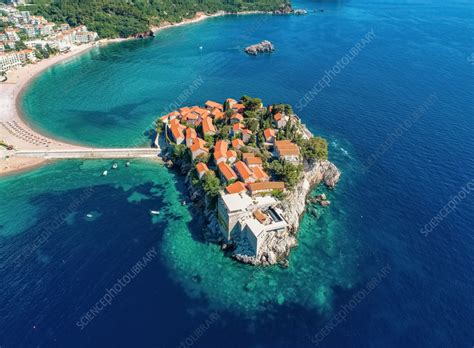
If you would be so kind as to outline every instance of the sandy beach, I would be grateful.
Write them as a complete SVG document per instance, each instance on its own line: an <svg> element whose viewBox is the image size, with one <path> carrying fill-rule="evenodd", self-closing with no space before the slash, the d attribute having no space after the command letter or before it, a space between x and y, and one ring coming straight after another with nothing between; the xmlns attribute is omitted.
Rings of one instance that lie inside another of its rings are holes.
<svg viewBox="0 0 474 348"><path fill-rule="evenodd" d="M30 64L8 72L6 82L0 83L0 140L3 140L6 144L13 145L16 150L42 150L51 148L72 149L83 148L76 145L58 141L40 134L32 129L22 117L20 110L18 110L17 103L22 92L35 77L43 71L53 65L70 58L83 53L96 46L93 44L86 44L79 46L75 46L69 52L62 54L40 61L35 64ZM16 157L14 151L7 151L1 147L0 156L0 175L10 174L23 169L29 169L42 164L47 161L39 158Z"/></svg>
<svg viewBox="0 0 474 348"><path fill-rule="evenodd" d="M202 12L197 12L193 18L183 20L183 21L175 23L167 23L159 26L155 26L150 29L155 33L155 34L165 29L178 26L182 26L188 24L196 23L210 18L223 16L230 15L240 15L263 14L268 14L268 12L258 11L251 11L245 12L231 13L223 11L219 11L213 14L206 14Z"/></svg>

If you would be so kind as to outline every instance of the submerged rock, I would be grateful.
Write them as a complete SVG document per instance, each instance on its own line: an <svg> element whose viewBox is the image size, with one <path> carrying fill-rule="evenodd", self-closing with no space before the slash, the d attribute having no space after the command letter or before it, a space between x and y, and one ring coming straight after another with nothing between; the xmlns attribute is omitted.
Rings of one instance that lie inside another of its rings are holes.
<svg viewBox="0 0 474 348"><path fill-rule="evenodd" d="M245 52L251 55L256 55L260 53L268 52L270 53L274 51L274 47L272 43L267 40L265 40L261 42L260 43L249 46L245 48Z"/></svg>

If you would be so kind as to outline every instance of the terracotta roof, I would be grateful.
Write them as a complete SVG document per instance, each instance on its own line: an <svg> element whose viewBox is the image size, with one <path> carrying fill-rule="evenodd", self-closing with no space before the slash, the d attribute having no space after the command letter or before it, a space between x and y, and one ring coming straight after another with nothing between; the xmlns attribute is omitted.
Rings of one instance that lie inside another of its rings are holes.
<svg viewBox="0 0 474 348"><path fill-rule="evenodd" d="M256 219L262 224L264 224L267 220L268 219L268 215L264 213L257 209L253 214Z"/></svg>
<svg viewBox="0 0 474 348"><path fill-rule="evenodd" d="M249 157L245 159L245 161L247 164L248 165L262 165L262 161L261 158L257 157L253 156L255 157Z"/></svg>
<svg viewBox="0 0 474 348"><path fill-rule="evenodd" d="M238 149L242 146L244 146L245 145L241 139L236 139L232 140L232 147Z"/></svg>
<svg viewBox="0 0 474 348"><path fill-rule="evenodd" d="M259 180L265 180L269 178L266 172L260 167L255 167L251 170L253 170L253 174L256 179Z"/></svg>
<svg viewBox="0 0 474 348"><path fill-rule="evenodd" d="M186 129L186 139L192 139L197 137L197 133L196 133L195 129L189 127L187 128Z"/></svg>
<svg viewBox="0 0 474 348"><path fill-rule="evenodd" d="M239 120L240 123L243 119L243 115L242 115L238 113L234 113L231 117L231 119L235 119Z"/></svg>
<svg viewBox="0 0 474 348"><path fill-rule="evenodd" d="M179 124L173 124L170 128L173 136L175 140L178 140L180 138L184 138L183 129Z"/></svg>
<svg viewBox="0 0 474 348"><path fill-rule="evenodd" d="M197 163L195 167L198 173L204 173L208 171L209 171L209 169L207 165L204 163L201 162Z"/></svg>
<svg viewBox="0 0 474 348"><path fill-rule="evenodd" d="M253 134L252 131L251 131L248 129L242 129L242 133L249 134L247 135L252 135Z"/></svg>
<svg viewBox="0 0 474 348"><path fill-rule="evenodd" d="M190 146L190 150L193 152L200 150L205 152L209 152L209 149L205 147L199 142L195 142Z"/></svg>
<svg viewBox="0 0 474 348"><path fill-rule="evenodd" d="M233 150L228 150L226 154L227 158L235 158L237 157L237 153Z"/></svg>
<svg viewBox="0 0 474 348"><path fill-rule="evenodd" d="M223 119L225 117L225 113L217 109L213 109L211 113L214 117L216 119Z"/></svg>
<svg viewBox="0 0 474 348"><path fill-rule="evenodd" d="M285 186L284 182L280 182L271 181L267 182L260 182L252 183L248 184L248 187L251 192L265 191L278 190L282 190L286 187Z"/></svg>
<svg viewBox="0 0 474 348"><path fill-rule="evenodd" d="M266 140L269 140L270 138L275 136L276 134L275 130L270 128L268 128L264 130L264 136Z"/></svg>
<svg viewBox="0 0 474 348"><path fill-rule="evenodd" d="M228 148L228 144L227 142L223 140L220 140L216 142L215 147L215 151L220 152L224 154L227 152Z"/></svg>
<svg viewBox="0 0 474 348"><path fill-rule="evenodd" d="M205 117L203 120L202 125L202 129L204 134L210 133L214 133L216 132L216 128L214 127L213 122L211 117Z"/></svg>
<svg viewBox="0 0 474 348"><path fill-rule="evenodd" d="M281 113L277 113L274 115L274 119L277 121L281 120L283 116L282 115Z"/></svg>
<svg viewBox="0 0 474 348"><path fill-rule="evenodd" d="M254 157L255 157L255 154L253 153L244 153L243 152L242 157L244 161L249 158Z"/></svg>
<svg viewBox="0 0 474 348"><path fill-rule="evenodd" d="M219 170L227 181L238 178L237 177L237 176L233 169L227 164L225 162L221 162L218 164L218 168Z"/></svg>
<svg viewBox="0 0 474 348"><path fill-rule="evenodd" d="M235 104L230 108L235 109L236 109L240 110L245 108L245 105L240 103L236 103L238 104Z"/></svg>
<svg viewBox="0 0 474 348"><path fill-rule="evenodd" d="M240 181L237 181L231 184L226 187L226 191L230 194L238 193L246 191L246 188L244 184Z"/></svg>
<svg viewBox="0 0 474 348"><path fill-rule="evenodd" d="M237 171L242 179L245 180L246 180L252 177L252 172L244 162L240 161L237 161L234 166Z"/></svg>
<svg viewBox="0 0 474 348"><path fill-rule="evenodd" d="M235 123L232 128L234 132L241 131L242 128L242 124L240 123Z"/></svg>
<svg viewBox="0 0 474 348"><path fill-rule="evenodd" d="M275 142L275 147L278 153L283 156L287 155L290 156L296 156L300 155L299 147L295 144L288 140L281 140Z"/></svg>
<svg viewBox="0 0 474 348"><path fill-rule="evenodd" d="M223 110L223 105L219 103L209 100L207 101L206 101L205 105L208 107L213 108L217 108L221 110Z"/></svg>

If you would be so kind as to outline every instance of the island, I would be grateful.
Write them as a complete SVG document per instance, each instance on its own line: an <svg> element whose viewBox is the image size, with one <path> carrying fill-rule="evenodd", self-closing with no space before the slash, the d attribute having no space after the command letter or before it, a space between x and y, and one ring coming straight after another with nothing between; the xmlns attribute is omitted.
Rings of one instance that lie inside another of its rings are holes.
<svg viewBox="0 0 474 348"><path fill-rule="evenodd" d="M274 51L274 46L271 42L267 40L263 40L263 41L257 44L252 45L245 48L244 51L250 55L256 55L260 53L264 53L266 52L270 53Z"/></svg>
<svg viewBox="0 0 474 348"><path fill-rule="evenodd" d="M315 186L322 182L329 188L334 188L340 177L340 170L328 160L328 146L325 139L313 136L288 104L276 104L265 106L259 98L244 96L238 101L230 98L221 103L209 100L202 106L182 107L159 118L157 122L155 143L161 144L161 155L167 166L175 168L186 176L185 180L190 199L205 218L208 229L205 233L206 240L220 244L223 250L238 261L254 265L287 265L291 249L297 246L297 235L299 224L308 202L319 202L323 207L328 205L325 195L308 197Z"/></svg>

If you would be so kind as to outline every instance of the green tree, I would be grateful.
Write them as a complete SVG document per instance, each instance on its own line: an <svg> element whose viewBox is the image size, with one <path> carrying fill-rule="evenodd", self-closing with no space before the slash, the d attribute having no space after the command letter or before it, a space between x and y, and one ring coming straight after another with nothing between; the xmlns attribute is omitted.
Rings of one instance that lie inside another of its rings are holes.
<svg viewBox="0 0 474 348"><path fill-rule="evenodd" d="M328 157L328 145L326 140L320 137L313 137L312 139L306 140L302 142L301 151L304 157L309 160L326 160Z"/></svg>
<svg viewBox="0 0 474 348"><path fill-rule="evenodd" d="M262 100L259 98L253 98L246 95L244 95L241 99L243 104L244 104L246 109L251 111L255 111L259 109L262 104Z"/></svg>
<svg viewBox="0 0 474 348"><path fill-rule="evenodd" d="M202 182L202 186L204 191L209 198L214 199L218 196L219 192L221 189L221 185L220 181L216 176L216 174L212 171L208 171L204 176Z"/></svg>
<svg viewBox="0 0 474 348"><path fill-rule="evenodd" d="M303 165L294 165L288 162L275 160L269 164L269 168L275 175L279 179L285 182L286 185L290 190L294 188L298 182L300 178L301 174L303 170Z"/></svg>

